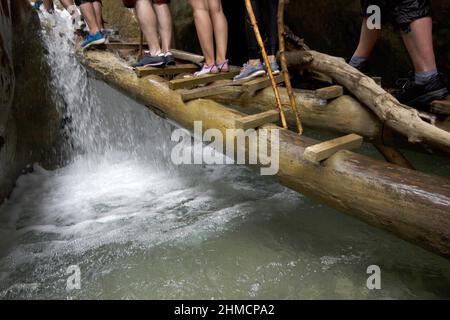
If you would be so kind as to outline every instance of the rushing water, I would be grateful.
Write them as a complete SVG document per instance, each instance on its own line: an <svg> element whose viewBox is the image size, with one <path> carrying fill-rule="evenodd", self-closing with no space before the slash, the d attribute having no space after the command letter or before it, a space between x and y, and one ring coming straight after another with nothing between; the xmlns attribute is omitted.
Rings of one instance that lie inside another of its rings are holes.
<svg viewBox="0 0 450 320"><path fill-rule="evenodd" d="M44 26L43 38L49 50L49 62L53 69L53 85L59 94L56 98L67 118L67 132L71 139L70 148L72 159L65 167L49 172L35 165L34 172L21 177L10 199L0 209L0 298L204 298L209 299L232 298L288 299L301 298L450 298L450 262L327 207L316 203L244 167L236 166L173 166L170 160L172 126L143 107L102 83L87 78L87 74L74 58L66 19L58 18L58 24ZM366 268L371 265L379 265L382 272L382 290L371 291L366 286ZM81 290L71 290L67 286L67 269L74 264L80 268ZM55 22L52 17L42 17L47 24Z"/></svg>

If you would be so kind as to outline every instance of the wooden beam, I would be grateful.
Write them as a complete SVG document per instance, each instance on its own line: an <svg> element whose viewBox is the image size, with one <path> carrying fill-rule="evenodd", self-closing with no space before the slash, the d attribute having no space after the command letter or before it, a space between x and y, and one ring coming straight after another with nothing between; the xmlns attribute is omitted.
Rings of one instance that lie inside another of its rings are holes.
<svg viewBox="0 0 450 320"><path fill-rule="evenodd" d="M433 101L431 105L431 112L433 113L446 115L450 115L450 101L449 96L448 100L441 100Z"/></svg>
<svg viewBox="0 0 450 320"><path fill-rule="evenodd" d="M271 110L264 112L239 118L235 120L235 129L241 129L245 130L259 127L268 123L276 122L280 120L280 113L276 110Z"/></svg>
<svg viewBox="0 0 450 320"><path fill-rule="evenodd" d="M341 137L320 143L306 148L304 154L304 159L308 160L312 162L316 162L324 160L330 157L336 153L341 150L351 150L359 147L362 145L363 139L361 136L355 134L352 134Z"/></svg>
<svg viewBox="0 0 450 320"><path fill-rule="evenodd" d="M223 94L234 93L238 93L242 92L242 88L239 86L225 86L220 84L218 85L212 85L198 88L190 90L184 90L180 92L183 101L187 101L200 98L204 98Z"/></svg>
<svg viewBox="0 0 450 320"><path fill-rule="evenodd" d="M226 72L214 74L210 74L202 76L196 77L194 76L186 78L173 80L169 82L169 88L173 90L185 88L183 89L190 89L202 84L207 84L219 80L230 79L239 74L239 71L229 71L231 72Z"/></svg>
<svg viewBox="0 0 450 320"><path fill-rule="evenodd" d="M200 55L184 51L175 49L172 49L171 51L176 59L182 60L184 61L188 61L196 64L200 64L204 62L204 57Z"/></svg>
<svg viewBox="0 0 450 320"><path fill-rule="evenodd" d="M315 91L316 97L320 99L329 100L337 98L343 95L344 91L342 86L337 85L333 85L333 86L326 87L318 89Z"/></svg>
<svg viewBox="0 0 450 320"><path fill-rule="evenodd" d="M170 66L164 67L166 68L148 67L143 67L135 68L135 72L138 77L142 77L150 75L173 75L185 73L191 73L196 71L200 68L197 65L193 64L179 64L181 65Z"/></svg>
<svg viewBox="0 0 450 320"><path fill-rule="evenodd" d="M258 91L271 86L271 80L266 76L262 77L260 77L244 83L242 86L243 91L244 91L252 95L257 91ZM282 74L275 76L275 82L278 84L284 82L284 79Z"/></svg>

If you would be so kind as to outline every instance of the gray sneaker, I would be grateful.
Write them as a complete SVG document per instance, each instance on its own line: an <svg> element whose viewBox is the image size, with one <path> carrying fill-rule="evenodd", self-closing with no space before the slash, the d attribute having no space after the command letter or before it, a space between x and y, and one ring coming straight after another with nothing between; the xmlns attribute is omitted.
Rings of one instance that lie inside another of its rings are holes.
<svg viewBox="0 0 450 320"><path fill-rule="evenodd" d="M273 62L271 62L270 65L273 75L277 75L280 74L280 68L277 62L275 61ZM264 69L266 69L265 63L264 65Z"/></svg>
<svg viewBox="0 0 450 320"><path fill-rule="evenodd" d="M260 76L265 75L265 70L263 64L259 63L258 65L251 65L246 63L243 67L240 72L240 74L235 77L234 76L234 80L247 80Z"/></svg>

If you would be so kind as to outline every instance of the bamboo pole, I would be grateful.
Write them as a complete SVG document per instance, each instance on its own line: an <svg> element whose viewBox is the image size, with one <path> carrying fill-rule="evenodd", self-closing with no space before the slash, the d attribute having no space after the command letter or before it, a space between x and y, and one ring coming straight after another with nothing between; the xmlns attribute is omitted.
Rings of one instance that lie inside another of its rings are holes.
<svg viewBox="0 0 450 320"><path fill-rule="evenodd" d="M296 102L295 96L294 96L291 83L285 55L285 29L284 20L285 0L279 0L278 11L278 34L279 42L280 60L284 79L290 103L290 106L294 115L299 135L303 135L303 128L299 114Z"/></svg>
<svg viewBox="0 0 450 320"><path fill-rule="evenodd" d="M250 0L245 0L246 7L248 12L253 29L258 43L261 49L261 52L266 66L275 96L277 105L277 110L279 111L283 128L287 129L288 128L286 119L285 114L283 110L281 99L275 79L271 68L269 59L268 58L267 53L264 46L264 42L261 36L255 15Z"/></svg>

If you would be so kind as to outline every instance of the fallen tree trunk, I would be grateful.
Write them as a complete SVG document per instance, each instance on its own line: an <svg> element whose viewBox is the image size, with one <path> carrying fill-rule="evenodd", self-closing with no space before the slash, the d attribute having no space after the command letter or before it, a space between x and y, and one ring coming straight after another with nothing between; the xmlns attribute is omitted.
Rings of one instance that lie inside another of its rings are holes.
<svg viewBox="0 0 450 320"><path fill-rule="evenodd" d="M270 130L279 129L279 170L276 177L281 183L290 188L356 217L375 226L392 232L402 238L422 246L450 259L450 180L409 170L348 151L341 151L321 163L308 162L302 157L306 148L318 142L270 124L262 127ZM194 121L202 121L203 130L218 129L223 133L226 141L225 130L234 128L235 121L245 115L213 101L199 99L184 103L179 93L169 89L167 83L162 78L155 76L144 78L137 78L133 71L126 67L112 53L89 51L81 59L84 64L95 72L98 77L137 101L150 106L160 114L188 129L193 130ZM268 143L278 143L269 139Z"/></svg>
<svg viewBox="0 0 450 320"><path fill-rule="evenodd" d="M411 143L418 143L425 144L450 154L450 133L422 120L417 110L401 104L390 94L376 84L372 78L368 77L349 65L341 58L331 56L310 50L308 51L295 51L286 53L286 58L290 66L295 66L302 65L308 69L321 72L330 76L336 81L344 86L358 98L358 99L374 112L381 121L387 126L406 136Z"/></svg>

